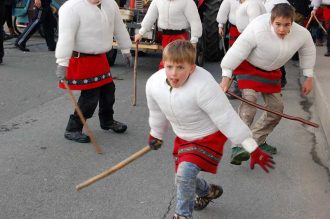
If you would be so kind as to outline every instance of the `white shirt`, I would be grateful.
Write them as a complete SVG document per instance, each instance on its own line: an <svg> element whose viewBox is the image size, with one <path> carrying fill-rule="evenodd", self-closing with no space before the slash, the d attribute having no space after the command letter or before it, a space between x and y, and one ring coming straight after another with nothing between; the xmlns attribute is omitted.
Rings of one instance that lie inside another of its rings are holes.
<svg viewBox="0 0 330 219"><path fill-rule="evenodd" d="M90 54L100 54L111 50L114 36L118 43L121 50L122 48L122 53L128 53L132 44L125 25L122 20L118 6L114 0L102 0L101 9L96 5L86 0L71 0L64 3L59 10L59 35L55 55L57 59L57 63L62 66L67 66L73 50L74 51Z"/></svg>
<svg viewBox="0 0 330 219"><path fill-rule="evenodd" d="M202 24L199 15L197 7L193 0L153 0L150 5L146 14L141 24L141 28L138 33L142 35L151 29L153 25L158 18L157 26L162 29L179 30L191 28L191 43L197 43L199 38L202 34Z"/></svg>
<svg viewBox="0 0 330 219"><path fill-rule="evenodd" d="M209 72L202 68L196 66L196 69L182 86L178 88L171 88L166 82L166 76L165 69L162 69L152 75L148 80L146 86L146 93L149 112L149 122L151 130L150 134L159 139L163 139L163 136L167 130L170 123L176 135L184 140L189 141L200 139L206 136L214 133L219 130L230 140L235 144L242 144L245 149L249 152L254 151L257 147L257 143L253 140L251 131L246 124L242 121L213 77Z"/></svg>
<svg viewBox="0 0 330 219"><path fill-rule="evenodd" d="M239 0L223 0L223 1L220 6L216 19L220 28L224 28L223 27L229 19L229 21L232 25L236 25L236 10L240 3L239 4Z"/></svg>
<svg viewBox="0 0 330 219"><path fill-rule="evenodd" d="M264 3L267 13L270 13L273 8L276 4L284 3L291 4L286 0L264 0Z"/></svg>
<svg viewBox="0 0 330 219"><path fill-rule="evenodd" d="M267 13L259 16L252 21L238 38L233 45L228 51L222 60L221 65L222 71L222 75L228 77L232 77L232 71L241 63L246 60L257 67L267 71L278 69L282 66L298 51L300 60L300 67L302 70L304 75L308 77L313 77L313 69L315 64L316 54L316 49L311 36L308 30L294 22L293 23L290 33L283 39L279 38L272 27L270 19L271 14Z"/></svg>
<svg viewBox="0 0 330 219"><path fill-rule="evenodd" d="M240 33L243 32L243 31L252 20L262 14L266 13L266 10L263 3L259 0L247 0L245 1L239 5L236 11L236 26L238 30Z"/></svg>
<svg viewBox="0 0 330 219"><path fill-rule="evenodd" d="M322 5L330 5L330 0L311 0L311 4L315 10L316 9L320 7L320 5L324 4Z"/></svg>

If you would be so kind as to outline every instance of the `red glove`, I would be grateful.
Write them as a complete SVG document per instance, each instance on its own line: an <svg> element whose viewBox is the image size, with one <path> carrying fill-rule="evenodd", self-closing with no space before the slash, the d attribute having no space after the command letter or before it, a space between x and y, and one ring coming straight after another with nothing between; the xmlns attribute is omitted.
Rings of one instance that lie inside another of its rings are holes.
<svg viewBox="0 0 330 219"><path fill-rule="evenodd" d="M154 137L151 135L149 135L149 137L148 141L149 145L152 150L158 150L162 145L163 141Z"/></svg>
<svg viewBox="0 0 330 219"><path fill-rule="evenodd" d="M250 154L251 158L250 163L250 168L253 169L254 169L254 165L257 164L266 172L268 173L270 171L266 168L270 168L274 169L275 162L271 159L273 159L273 157L266 153L261 149L258 147L257 149Z"/></svg>

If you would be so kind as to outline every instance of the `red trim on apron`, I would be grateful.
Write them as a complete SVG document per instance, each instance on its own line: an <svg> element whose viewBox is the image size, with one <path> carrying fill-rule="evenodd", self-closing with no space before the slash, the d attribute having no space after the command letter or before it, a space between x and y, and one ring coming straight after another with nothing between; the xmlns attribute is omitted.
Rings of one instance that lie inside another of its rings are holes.
<svg viewBox="0 0 330 219"><path fill-rule="evenodd" d="M87 56L76 58L71 57L69 61L69 65L67 71L67 75L66 77L69 82L70 89L75 90L84 90L96 88L113 81L112 77L110 73L110 67L106 58L106 54L101 54L99 55L91 56ZM65 89L64 84L60 82L59 85L60 88Z"/></svg>
<svg viewBox="0 0 330 219"><path fill-rule="evenodd" d="M185 32L185 33L173 35L167 35L163 34L162 37L162 45L163 49L170 43L176 40L188 40L189 38L188 32ZM160 69L164 68L164 64L162 60L161 61L159 65L159 69Z"/></svg>
<svg viewBox="0 0 330 219"><path fill-rule="evenodd" d="M255 67L247 61L245 60L233 71L236 76L237 74L238 85L239 89L252 89L258 92L271 93L277 93L281 91L281 77L282 73L281 73L280 69L275 70L271 71L264 71Z"/></svg>
<svg viewBox="0 0 330 219"><path fill-rule="evenodd" d="M230 35L229 42L229 46L232 46L238 37L239 37L240 33L235 25L231 25L230 29L229 30L229 37Z"/></svg>
<svg viewBox="0 0 330 219"><path fill-rule="evenodd" d="M215 174L217 172L217 168L223 154L223 147L226 141L227 141L227 137L223 135L220 131L214 133L204 137L204 138L192 141L187 141L180 138L176 136L174 143L173 155L175 160L175 170L177 170L179 164L184 161L193 163L197 165L203 171L213 173Z"/></svg>

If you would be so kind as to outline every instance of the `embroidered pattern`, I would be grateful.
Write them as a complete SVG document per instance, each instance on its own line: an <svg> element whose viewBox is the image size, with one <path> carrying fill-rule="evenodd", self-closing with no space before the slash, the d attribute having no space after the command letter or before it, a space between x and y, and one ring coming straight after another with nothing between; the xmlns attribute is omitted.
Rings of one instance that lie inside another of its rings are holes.
<svg viewBox="0 0 330 219"><path fill-rule="evenodd" d="M77 80L69 80L66 82L70 85L82 85L94 83L104 80L110 77L111 77L111 72L108 72L108 73L101 75L97 76L99 77L94 77L85 79ZM59 82L63 83L64 81L62 80Z"/></svg>
<svg viewBox="0 0 330 219"><path fill-rule="evenodd" d="M184 153L192 151L196 151L201 153L203 154L212 160L217 161L215 162L220 162L220 158L217 157L213 155L202 149L195 146L191 146L193 147L182 148L184 149L179 149L178 154Z"/></svg>

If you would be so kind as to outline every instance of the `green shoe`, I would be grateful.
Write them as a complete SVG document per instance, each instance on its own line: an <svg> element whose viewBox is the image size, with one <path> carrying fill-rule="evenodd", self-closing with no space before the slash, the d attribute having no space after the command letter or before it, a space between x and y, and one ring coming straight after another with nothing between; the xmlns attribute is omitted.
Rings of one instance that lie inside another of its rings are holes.
<svg viewBox="0 0 330 219"><path fill-rule="evenodd" d="M270 145L265 142L265 143L259 145L260 148L267 153L272 155L277 154L277 150L276 147Z"/></svg>
<svg viewBox="0 0 330 219"><path fill-rule="evenodd" d="M232 150L231 160L230 163L234 165L241 165L242 161L246 161L249 160L250 156L250 154L242 148L240 147L233 147Z"/></svg>

